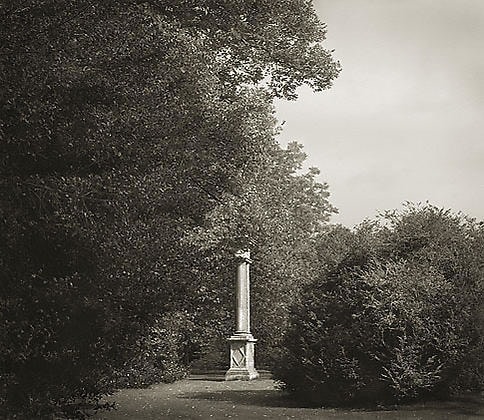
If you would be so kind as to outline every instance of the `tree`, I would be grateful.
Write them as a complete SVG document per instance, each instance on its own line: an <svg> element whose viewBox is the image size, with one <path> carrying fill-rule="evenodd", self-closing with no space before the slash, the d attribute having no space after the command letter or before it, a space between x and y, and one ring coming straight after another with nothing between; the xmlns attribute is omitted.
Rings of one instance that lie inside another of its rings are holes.
<svg viewBox="0 0 484 420"><path fill-rule="evenodd" d="M137 339L148 334L158 317L171 311L186 291L180 277L194 278L194 269L185 262L198 251L183 239L187 231L203 222L205 215L216 206L222 196L236 192L243 172L250 172L259 166L268 142L272 144L272 127L266 123L273 96L293 97L296 87L306 82L317 90L329 88L340 67L320 45L325 33L310 4L300 0L274 2L244 2L78 1L15 0L0 6L0 64L2 79L0 110L0 211L2 298L2 398L11 409L26 409L29 416L40 416L79 398L94 398L109 390L111 371L123 368L137 350Z"/></svg>
<svg viewBox="0 0 484 420"><path fill-rule="evenodd" d="M266 162L257 169L246 174L243 185L238 195L228 196L211 212L207 214L207 224L196 230L191 239L201 249L205 249L206 262L213 283L208 289L218 291L214 296L217 300L219 309L216 322L210 315L200 318L209 320L210 329L214 332L215 337L226 338L227 332L233 330L234 294L234 254L237 249L250 248L254 263L251 270L252 329L258 340L257 360L259 366L271 367L279 349L286 326L289 306L298 298L300 289L312 279L317 271L315 248L317 234L326 228L330 215L336 211L329 201L328 185L317 181L318 170L314 167L303 173L301 169L306 156L298 143L290 143L285 150L275 143L266 152ZM226 343L219 339L223 347L223 362L226 362ZM206 308L213 312L213 304ZM218 329L214 330L214 325L219 325Z"/></svg>

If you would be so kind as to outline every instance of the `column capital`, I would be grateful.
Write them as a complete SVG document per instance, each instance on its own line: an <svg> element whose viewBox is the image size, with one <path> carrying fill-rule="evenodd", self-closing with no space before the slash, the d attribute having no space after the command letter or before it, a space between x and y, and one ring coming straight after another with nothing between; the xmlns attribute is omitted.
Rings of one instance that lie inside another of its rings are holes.
<svg viewBox="0 0 484 420"><path fill-rule="evenodd" d="M251 265L252 261L250 257L250 250L238 250L237 252L236 250L235 256L238 260L242 260L242 261L247 263Z"/></svg>

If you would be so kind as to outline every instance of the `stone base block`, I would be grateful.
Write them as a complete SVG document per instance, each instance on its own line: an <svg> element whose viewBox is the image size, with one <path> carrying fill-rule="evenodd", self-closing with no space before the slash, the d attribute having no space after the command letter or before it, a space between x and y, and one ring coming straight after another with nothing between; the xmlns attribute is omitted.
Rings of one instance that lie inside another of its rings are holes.
<svg viewBox="0 0 484 420"><path fill-rule="evenodd" d="M258 378L259 375L255 368L254 359L254 346L256 341L251 334L243 333L238 333L228 339L230 343L230 368L226 373L225 380L252 380Z"/></svg>

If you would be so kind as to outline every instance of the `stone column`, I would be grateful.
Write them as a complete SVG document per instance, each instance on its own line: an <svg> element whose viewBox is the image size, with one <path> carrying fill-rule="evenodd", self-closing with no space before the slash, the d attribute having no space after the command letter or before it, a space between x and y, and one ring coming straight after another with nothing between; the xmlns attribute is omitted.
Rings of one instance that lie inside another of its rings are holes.
<svg viewBox="0 0 484 420"><path fill-rule="evenodd" d="M239 258L237 271L236 290L236 334L250 334L250 293L249 286L250 288L249 265L251 262L249 252L243 253L241 252L235 255Z"/></svg>
<svg viewBox="0 0 484 420"><path fill-rule="evenodd" d="M254 359L255 350L254 347L256 341L250 332L250 288L249 269L251 261L249 251L238 251L236 255L238 262L236 290L236 332L228 340L230 344L230 368L226 373L225 380L250 380L258 378L259 375L255 368Z"/></svg>

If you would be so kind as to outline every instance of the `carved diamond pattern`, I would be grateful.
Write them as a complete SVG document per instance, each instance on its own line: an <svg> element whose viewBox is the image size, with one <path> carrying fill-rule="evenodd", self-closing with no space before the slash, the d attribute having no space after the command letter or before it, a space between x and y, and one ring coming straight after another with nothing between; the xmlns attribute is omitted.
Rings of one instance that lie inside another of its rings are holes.
<svg viewBox="0 0 484 420"><path fill-rule="evenodd" d="M232 352L232 362L235 368L236 367L244 367L246 358L245 351L245 346L242 346L238 348L234 348Z"/></svg>

